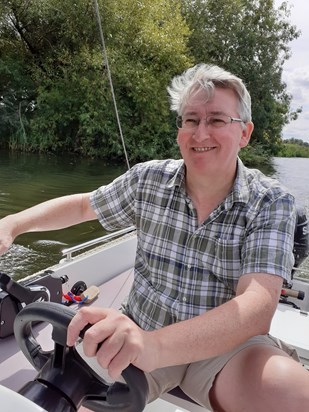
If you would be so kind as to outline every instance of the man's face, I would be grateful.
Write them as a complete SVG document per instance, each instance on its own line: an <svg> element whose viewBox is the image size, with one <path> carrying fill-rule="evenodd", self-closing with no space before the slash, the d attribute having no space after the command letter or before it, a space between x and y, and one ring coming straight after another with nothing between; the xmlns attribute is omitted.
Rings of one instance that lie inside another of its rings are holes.
<svg viewBox="0 0 309 412"><path fill-rule="evenodd" d="M213 97L207 101L205 92L201 92L191 98L188 102L184 109L182 117L188 125L193 125L192 129L181 128L178 132L177 141L183 158L187 168L187 172L193 176L200 175L215 177L219 174L229 177L234 176L236 169L236 161L239 150L248 144L253 128L253 123L229 122L222 127L216 127L216 125L206 124L205 118L213 114L212 120L220 120L220 115L227 115L226 119L230 121L230 117L235 118L239 118L238 105L238 100L234 92L230 89L216 88Z"/></svg>

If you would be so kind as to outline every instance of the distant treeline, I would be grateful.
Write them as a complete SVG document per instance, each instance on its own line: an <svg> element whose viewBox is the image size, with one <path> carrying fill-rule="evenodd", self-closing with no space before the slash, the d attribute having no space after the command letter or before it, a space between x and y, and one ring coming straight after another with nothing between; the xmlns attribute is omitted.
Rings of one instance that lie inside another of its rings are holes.
<svg viewBox="0 0 309 412"><path fill-rule="evenodd" d="M309 143L304 141L300 139L291 138L283 141L279 150L277 156L282 157L304 157L308 158L309 156Z"/></svg>
<svg viewBox="0 0 309 412"><path fill-rule="evenodd" d="M130 161L135 162L142 160L177 156L175 114L170 113L166 89L172 77L199 62L217 64L243 78L251 94L255 127L251 144L260 158L278 154L282 144L281 133L284 126L296 117L301 110L291 111L291 98L282 79L283 66L290 54L289 43L301 34L290 22L290 7L287 1L277 8L272 0L98 0L118 109ZM115 117L105 61L102 65L102 53L98 28L92 0L63 1L59 0L11 0L1 3L0 16L0 147L16 150L62 153L68 152L116 161L123 160L123 151ZM247 150L243 156L253 157Z"/></svg>

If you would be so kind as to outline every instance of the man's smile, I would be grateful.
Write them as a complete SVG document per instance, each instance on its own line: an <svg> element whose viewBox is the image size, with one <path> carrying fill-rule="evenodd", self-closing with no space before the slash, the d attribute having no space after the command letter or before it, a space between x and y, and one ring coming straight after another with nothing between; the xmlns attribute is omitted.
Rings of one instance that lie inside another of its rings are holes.
<svg viewBox="0 0 309 412"><path fill-rule="evenodd" d="M209 151L215 149L215 147L193 147L192 149L197 152L204 152Z"/></svg>

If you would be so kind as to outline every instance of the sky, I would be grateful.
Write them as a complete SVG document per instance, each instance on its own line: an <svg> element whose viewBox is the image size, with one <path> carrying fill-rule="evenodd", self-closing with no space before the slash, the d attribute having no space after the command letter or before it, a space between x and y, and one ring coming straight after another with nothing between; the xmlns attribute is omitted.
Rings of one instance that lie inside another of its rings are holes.
<svg viewBox="0 0 309 412"><path fill-rule="evenodd" d="M309 10L309 0L286 0L291 7L291 15L288 20L301 31L301 35L295 40L289 44L292 54L289 60L286 61L283 72L283 80L287 85L287 90L293 97L291 107L293 110L301 106L302 111L297 120L292 122L283 129L283 139L295 138L300 139L309 143L309 26L308 22ZM280 5L283 0L275 0L275 5Z"/></svg>

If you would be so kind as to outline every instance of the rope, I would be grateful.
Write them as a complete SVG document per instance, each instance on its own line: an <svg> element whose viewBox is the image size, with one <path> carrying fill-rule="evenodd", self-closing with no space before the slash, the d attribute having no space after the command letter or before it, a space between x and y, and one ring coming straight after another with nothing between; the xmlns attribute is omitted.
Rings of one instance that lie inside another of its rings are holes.
<svg viewBox="0 0 309 412"><path fill-rule="evenodd" d="M130 169L130 165L128 157L124 139L120 120L115 96L114 90L111 73L108 60L107 54L104 37L101 20L99 9L98 2L97 0L94 0L94 5L98 24L101 42L102 48L103 60L103 64L105 64L107 69L107 72L111 90L114 107L118 126L119 131L125 156L126 161L128 169Z"/></svg>

